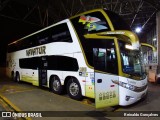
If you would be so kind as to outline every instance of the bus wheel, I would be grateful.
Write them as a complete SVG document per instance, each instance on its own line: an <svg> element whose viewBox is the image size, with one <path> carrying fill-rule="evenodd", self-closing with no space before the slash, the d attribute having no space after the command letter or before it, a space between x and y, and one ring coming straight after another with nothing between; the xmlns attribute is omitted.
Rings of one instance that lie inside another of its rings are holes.
<svg viewBox="0 0 160 120"><path fill-rule="evenodd" d="M16 82L20 82L20 77L19 73L16 73L15 80Z"/></svg>
<svg viewBox="0 0 160 120"><path fill-rule="evenodd" d="M77 100L81 100L82 96L81 92L81 88L79 83L77 79L73 77L68 81L67 86L67 92L70 98Z"/></svg>
<svg viewBox="0 0 160 120"><path fill-rule="evenodd" d="M61 84L60 80L57 76L53 76L52 78L51 76L50 87L51 91L56 94L62 94L63 90L63 86Z"/></svg>

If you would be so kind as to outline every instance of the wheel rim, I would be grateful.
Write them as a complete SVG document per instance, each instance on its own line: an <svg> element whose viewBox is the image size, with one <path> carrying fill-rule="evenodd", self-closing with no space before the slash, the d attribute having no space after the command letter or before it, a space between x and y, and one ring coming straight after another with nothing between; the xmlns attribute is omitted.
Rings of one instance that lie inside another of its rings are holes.
<svg viewBox="0 0 160 120"><path fill-rule="evenodd" d="M76 96L79 92L79 87L77 83L74 82L70 84L69 89L70 93L72 96Z"/></svg>
<svg viewBox="0 0 160 120"><path fill-rule="evenodd" d="M17 74L15 79L17 83L18 82L20 81L19 75Z"/></svg>
<svg viewBox="0 0 160 120"><path fill-rule="evenodd" d="M53 83L53 88L56 92L57 91L60 89L60 85L59 80L54 80Z"/></svg>
<svg viewBox="0 0 160 120"><path fill-rule="evenodd" d="M20 80L19 76L17 74L17 82L21 81Z"/></svg>

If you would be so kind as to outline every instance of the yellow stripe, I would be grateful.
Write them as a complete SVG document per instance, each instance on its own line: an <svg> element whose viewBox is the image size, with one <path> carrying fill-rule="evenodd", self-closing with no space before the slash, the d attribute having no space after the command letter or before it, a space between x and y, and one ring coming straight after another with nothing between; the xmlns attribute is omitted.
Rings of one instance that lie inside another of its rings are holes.
<svg viewBox="0 0 160 120"><path fill-rule="evenodd" d="M117 112L122 110L122 108L119 108L114 111L115 112Z"/></svg>
<svg viewBox="0 0 160 120"><path fill-rule="evenodd" d="M5 105L4 103L1 99L0 102L0 103L5 110L10 111L7 107L6 103Z"/></svg>
<svg viewBox="0 0 160 120"><path fill-rule="evenodd" d="M122 63L121 65L122 61L121 63L121 57L119 47L117 38L114 39L116 51L117 53L118 67L118 72L119 76L123 76L122 69Z"/></svg>
<svg viewBox="0 0 160 120"><path fill-rule="evenodd" d="M17 112L23 112L21 110L10 101L5 97L4 96L0 94L0 97L9 105ZM24 118L27 120L31 120L33 119L26 117L28 118Z"/></svg>
<svg viewBox="0 0 160 120"><path fill-rule="evenodd" d="M150 48L154 51L152 52L156 52L156 48L153 46L149 44L145 43L141 43L141 46L151 47Z"/></svg>
<svg viewBox="0 0 160 120"><path fill-rule="evenodd" d="M26 92L35 90L36 89L31 89L29 90L17 91L12 92L8 93L4 93L7 94L11 94L23 92Z"/></svg>
<svg viewBox="0 0 160 120"><path fill-rule="evenodd" d="M78 42L82 51L82 53L84 57L85 62L88 68L89 67L91 69L95 68L94 67L89 65L89 64L86 57L84 50L80 41L80 39L72 23L73 22L70 22L74 31L75 31L75 34L78 40Z"/></svg>
<svg viewBox="0 0 160 120"><path fill-rule="evenodd" d="M108 23L111 30L112 31L114 31L115 30L111 21L106 12L105 13L103 9L102 11L101 11L104 16L106 19Z"/></svg>

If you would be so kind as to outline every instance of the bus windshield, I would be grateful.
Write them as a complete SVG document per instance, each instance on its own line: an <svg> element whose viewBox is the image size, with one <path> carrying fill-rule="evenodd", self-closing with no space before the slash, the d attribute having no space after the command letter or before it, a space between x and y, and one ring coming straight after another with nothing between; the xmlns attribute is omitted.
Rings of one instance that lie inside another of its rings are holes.
<svg viewBox="0 0 160 120"><path fill-rule="evenodd" d="M125 73L130 75L131 76L140 77L141 79L145 77L144 70L142 66L142 58L141 51L139 50L133 50L130 48L126 46L126 45L130 46L129 45L122 41L119 41L120 52L122 64L122 71Z"/></svg>

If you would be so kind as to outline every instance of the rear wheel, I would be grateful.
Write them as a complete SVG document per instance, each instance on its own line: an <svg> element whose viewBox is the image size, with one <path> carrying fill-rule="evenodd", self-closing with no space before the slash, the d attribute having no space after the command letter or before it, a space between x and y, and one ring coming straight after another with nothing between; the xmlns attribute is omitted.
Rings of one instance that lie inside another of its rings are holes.
<svg viewBox="0 0 160 120"><path fill-rule="evenodd" d="M67 92L70 98L77 100L81 100L82 97L80 84L79 83L77 79L72 77L68 82L67 85Z"/></svg>
<svg viewBox="0 0 160 120"><path fill-rule="evenodd" d="M62 94L63 90L63 86L61 84L60 80L57 76L53 76L52 78L51 76L50 87L51 91L56 94Z"/></svg>
<svg viewBox="0 0 160 120"><path fill-rule="evenodd" d="M20 82L20 77L19 73L16 73L15 80L16 82Z"/></svg>

